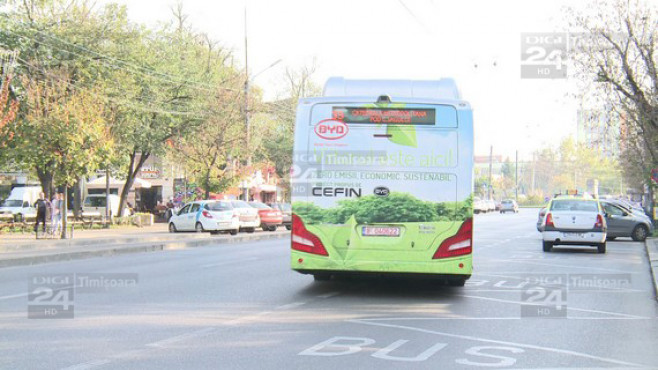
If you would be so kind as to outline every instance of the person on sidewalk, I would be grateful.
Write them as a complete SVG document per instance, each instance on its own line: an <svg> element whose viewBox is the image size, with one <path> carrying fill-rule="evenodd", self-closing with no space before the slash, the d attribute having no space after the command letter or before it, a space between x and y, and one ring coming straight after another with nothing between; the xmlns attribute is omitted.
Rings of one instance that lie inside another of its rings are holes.
<svg viewBox="0 0 658 370"><path fill-rule="evenodd" d="M46 215L48 210L51 206L50 202L46 198L44 193L40 191L39 198L35 203L35 205L37 212L36 216L36 220L34 228L35 233L37 232L40 222L42 225L42 227L44 234L46 230Z"/></svg>
<svg viewBox="0 0 658 370"><path fill-rule="evenodd" d="M62 198L60 194L55 194L55 195L51 203L51 226L53 234L60 232L61 213Z"/></svg>

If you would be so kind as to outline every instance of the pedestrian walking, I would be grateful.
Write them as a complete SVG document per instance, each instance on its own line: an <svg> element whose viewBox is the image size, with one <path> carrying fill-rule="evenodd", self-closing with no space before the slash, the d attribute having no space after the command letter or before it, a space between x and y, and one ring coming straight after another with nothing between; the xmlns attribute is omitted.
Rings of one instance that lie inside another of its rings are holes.
<svg viewBox="0 0 658 370"><path fill-rule="evenodd" d="M61 219L61 213L62 203L63 203L61 194L55 194L55 195L51 203L51 225L52 233L55 234L60 231Z"/></svg>
<svg viewBox="0 0 658 370"><path fill-rule="evenodd" d="M35 202L35 206L37 211L36 220L34 228L35 234L38 230L39 224L41 223L44 234L46 230L46 216L48 211L50 207L50 202L46 198L44 193L40 191L39 195L39 199Z"/></svg>

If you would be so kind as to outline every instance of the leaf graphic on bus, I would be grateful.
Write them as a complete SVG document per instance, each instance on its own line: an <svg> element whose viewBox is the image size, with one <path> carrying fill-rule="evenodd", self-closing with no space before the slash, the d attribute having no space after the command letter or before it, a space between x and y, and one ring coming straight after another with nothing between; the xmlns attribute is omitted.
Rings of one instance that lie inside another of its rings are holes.
<svg viewBox="0 0 658 370"><path fill-rule="evenodd" d="M387 127L387 135L390 135L389 140L394 143L406 146L417 147L417 141L415 128L412 126L399 126L391 125Z"/></svg>

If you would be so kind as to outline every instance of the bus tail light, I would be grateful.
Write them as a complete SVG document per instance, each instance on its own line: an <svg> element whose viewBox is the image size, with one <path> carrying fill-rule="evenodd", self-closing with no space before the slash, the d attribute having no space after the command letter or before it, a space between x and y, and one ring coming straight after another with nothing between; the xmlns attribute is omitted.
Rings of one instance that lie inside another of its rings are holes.
<svg viewBox="0 0 658 370"><path fill-rule="evenodd" d="M444 240L440 245L432 258L436 259L452 257L464 255L472 253L472 219L469 218L463 222L457 233L453 236Z"/></svg>
<svg viewBox="0 0 658 370"><path fill-rule="evenodd" d="M318 237L307 230L304 225L302 220L297 215L293 214L292 217L292 247L293 250L324 256L329 256L324 246Z"/></svg>
<svg viewBox="0 0 658 370"><path fill-rule="evenodd" d="M552 214L550 213L549 212L546 216L546 221L545 226L548 227L555 227L553 220Z"/></svg>

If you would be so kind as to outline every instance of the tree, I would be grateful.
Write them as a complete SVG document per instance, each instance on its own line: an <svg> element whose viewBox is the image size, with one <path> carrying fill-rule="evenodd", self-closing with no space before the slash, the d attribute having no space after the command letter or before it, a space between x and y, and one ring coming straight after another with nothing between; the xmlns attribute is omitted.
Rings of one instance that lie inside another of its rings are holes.
<svg viewBox="0 0 658 370"><path fill-rule="evenodd" d="M11 76L7 75L0 87L0 149L6 146L8 141L13 140L13 133L5 128L9 123L14 121L19 107L18 101L14 99L10 99L9 89L9 85L11 81Z"/></svg>
<svg viewBox="0 0 658 370"><path fill-rule="evenodd" d="M316 69L315 63L296 69L286 68L283 85L286 86L281 97L274 102L262 104L261 114L254 118L255 128L252 132L252 142L255 146L257 160L273 163L278 177L283 180L282 187L289 190L289 174L292 164L293 141L297 104L300 98L321 95L321 89L312 79Z"/></svg>
<svg viewBox="0 0 658 370"><path fill-rule="evenodd" d="M125 7L109 5L95 12L89 1L72 1L56 0L50 1L27 0L11 2L10 12L0 14L0 46L20 52L15 73L18 77L12 87L13 93L23 100L29 83L34 93L36 86L53 88L54 84L65 86L69 93L76 91L76 96L82 100L81 94L94 94L94 97L83 98L97 100L104 106L113 98L106 93L121 80L119 68L100 57L98 50L102 51L114 43L121 43L126 32L129 32ZM28 143L39 143L43 138L41 132L33 130L33 125L25 120L34 107L22 104L16 122L8 130L21 133L21 141L11 141L5 148L0 148L0 156L8 159L36 172L44 190L49 195L53 192L56 164L48 154L35 156L35 149ZM104 123L111 128L114 115L110 109L106 109Z"/></svg>
<svg viewBox="0 0 658 370"><path fill-rule="evenodd" d="M596 9L589 9L585 12L574 12L575 16L572 20L572 24L586 32L588 37L576 51L575 58L576 65L581 74L581 89L586 97L592 98L590 94L603 96L604 103L608 103L624 120L622 157L624 162L624 170L627 176L650 188L649 169L658 166L658 54L657 50L658 32L656 25L658 18L655 3L638 0L629 1L615 0L597 4Z"/></svg>
<svg viewBox="0 0 658 370"><path fill-rule="evenodd" d="M54 174L54 183L67 189L80 178L88 175L97 169L100 163L112 154L112 141L105 123L105 104L94 92L71 90L68 84L63 82L66 78L42 82L24 81L23 84L26 88L26 104L31 106L13 139L21 149L23 162L48 163ZM63 213L63 222L62 239L66 238L66 206ZM66 191L64 202L66 205Z"/></svg>
<svg viewBox="0 0 658 370"><path fill-rule="evenodd" d="M171 140L173 158L179 158L194 175L195 179L205 191L205 200L210 197L210 192L221 192L234 183L237 179L236 170L230 160L237 156L244 131L243 122L239 104L235 104L237 97L234 92L223 90L218 92L216 97L209 101L209 111L213 111L212 115L208 116L195 134L175 141Z"/></svg>
<svg viewBox="0 0 658 370"><path fill-rule="evenodd" d="M153 33L140 37L135 42L135 47L128 50L130 59L135 60L140 70L149 72L139 74L135 73L131 74L133 82L128 90L124 92L134 100L153 103L146 107L117 106L117 110L120 117L116 135L121 154L129 160L125 175L125 183L121 194L120 213L125 206L127 196L141 167L151 155L163 156L171 146L172 141L185 140L195 134L202 123L215 113L216 109L208 109L207 100L210 96L218 101L226 96L217 95L217 89L231 91L235 90L222 86L222 80L232 78L227 72L226 63L230 54L222 49L213 49L206 36L197 34L190 28L180 6L174 10L174 22Z"/></svg>

